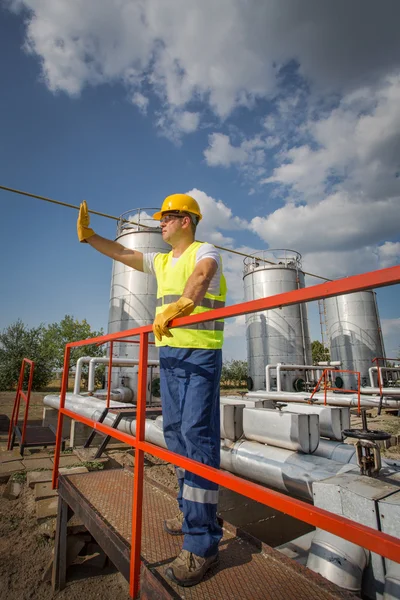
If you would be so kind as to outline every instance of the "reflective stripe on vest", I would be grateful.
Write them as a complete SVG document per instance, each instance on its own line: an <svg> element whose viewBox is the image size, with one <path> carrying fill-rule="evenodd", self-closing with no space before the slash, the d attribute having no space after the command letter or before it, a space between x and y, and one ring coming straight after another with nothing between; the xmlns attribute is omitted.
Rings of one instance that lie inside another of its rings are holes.
<svg viewBox="0 0 400 600"><path fill-rule="evenodd" d="M183 499L203 504L218 504L218 490L208 490L201 488L197 488L184 484L183 486L182 495Z"/></svg>
<svg viewBox="0 0 400 600"><path fill-rule="evenodd" d="M211 309L222 308L225 306L225 301L217 300L204 297L202 301L198 306ZM178 300L182 295L170 295L172 294L161 297L163 298L157 298L156 303L156 307L162 306L164 304L169 304Z"/></svg>
<svg viewBox="0 0 400 600"><path fill-rule="evenodd" d="M157 254L154 261L154 266L158 284L156 314L162 312L169 304L178 300L183 294L188 279L195 269L197 249L203 244L200 242L193 242L173 265L172 262L172 251L168 254ZM163 337L161 342L156 341L156 346L166 346L186 348L213 349L222 348L224 323L222 319L180 327L172 330L172 338ZM201 314L210 310L225 306L226 294L226 281L221 273L220 284L220 295L207 293L199 306L195 308L192 315Z"/></svg>

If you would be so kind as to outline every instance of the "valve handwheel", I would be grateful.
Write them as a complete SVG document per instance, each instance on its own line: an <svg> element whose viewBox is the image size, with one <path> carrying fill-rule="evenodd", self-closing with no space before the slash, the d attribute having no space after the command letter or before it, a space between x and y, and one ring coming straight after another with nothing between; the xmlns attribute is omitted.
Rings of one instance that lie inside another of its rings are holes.
<svg viewBox="0 0 400 600"><path fill-rule="evenodd" d="M374 441L386 440L390 438L391 434L381 430L369 430L367 426L366 410L365 408L361 410L362 416L362 421L363 429L346 429L342 431L343 437L348 437L365 440Z"/></svg>

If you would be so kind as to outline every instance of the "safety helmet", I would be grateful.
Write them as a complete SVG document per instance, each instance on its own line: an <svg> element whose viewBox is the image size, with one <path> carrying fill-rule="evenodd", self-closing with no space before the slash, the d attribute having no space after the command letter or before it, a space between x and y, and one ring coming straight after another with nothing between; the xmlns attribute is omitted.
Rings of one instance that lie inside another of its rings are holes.
<svg viewBox="0 0 400 600"><path fill-rule="evenodd" d="M199 222L202 218L202 215L200 211L200 208L196 200L190 196L186 194L174 194L165 198L162 205L161 210L153 215L153 219L157 220L161 220L163 213L171 211L187 212L196 215Z"/></svg>

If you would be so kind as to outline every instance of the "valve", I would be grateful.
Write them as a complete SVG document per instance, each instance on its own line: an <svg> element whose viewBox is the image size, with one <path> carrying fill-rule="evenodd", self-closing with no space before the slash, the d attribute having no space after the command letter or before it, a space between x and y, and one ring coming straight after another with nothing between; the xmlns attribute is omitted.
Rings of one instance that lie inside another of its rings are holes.
<svg viewBox="0 0 400 600"><path fill-rule="evenodd" d="M367 424L366 408L361 409L362 425L362 429L346 429L342 431L343 436L357 439L356 445L357 461L361 474L371 477L377 477L382 466L380 450L376 442L389 439L392 434L379 430L369 430Z"/></svg>

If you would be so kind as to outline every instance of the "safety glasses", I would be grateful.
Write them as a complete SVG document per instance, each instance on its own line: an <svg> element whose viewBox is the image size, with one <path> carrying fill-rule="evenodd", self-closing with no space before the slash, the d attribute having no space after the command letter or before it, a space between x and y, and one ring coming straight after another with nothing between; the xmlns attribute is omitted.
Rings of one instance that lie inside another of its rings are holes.
<svg viewBox="0 0 400 600"><path fill-rule="evenodd" d="M160 224L168 223L169 222L175 219L182 219L186 217L188 215L169 214L165 214L160 220Z"/></svg>

